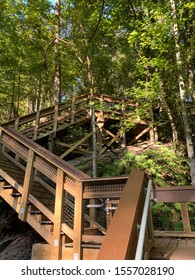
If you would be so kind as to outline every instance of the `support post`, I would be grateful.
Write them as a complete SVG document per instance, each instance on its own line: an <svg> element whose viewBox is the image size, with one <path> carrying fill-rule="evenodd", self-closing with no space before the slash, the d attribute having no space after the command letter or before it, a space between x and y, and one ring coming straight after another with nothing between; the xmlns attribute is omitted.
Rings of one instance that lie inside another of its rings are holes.
<svg viewBox="0 0 195 280"><path fill-rule="evenodd" d="M190 222L189 215L187 207L187 204L185 203L180 203L181 217L182 215L183 226L184 232L191 232L191 227Z"/></svg>
<svg viewBox="0 0 195 280"><path fill-rule="evenodd" d="M63 215L64 195L64 172L60 169L59 168L57 172L56 187L55 204L54 217L54 221L53 240L53 259L56 260L61 260L62 258L62 244L61 227L63 220Z"/></svg>
<svg viewBox="0 0 195 280"><path fill-rule="evenodd" d="M26 170L25 174L23 187L21 201L19 213L18 217L23 221L26 221L27 213L27 204L28 198L30 191L31 186L34 172L34 167L33 167L35 155L33 150L29 150L28 158L27 163Z"/></svg>
<svg viewBox="0 0 195 280"><path fill-rule="evenodd" d="M80 260L83 258L82 245L83 226L83 186L82 182L78 182L77 184L77 188L75 198L74 220L74 231L73 250L73 255L75 260Z"/></svg>

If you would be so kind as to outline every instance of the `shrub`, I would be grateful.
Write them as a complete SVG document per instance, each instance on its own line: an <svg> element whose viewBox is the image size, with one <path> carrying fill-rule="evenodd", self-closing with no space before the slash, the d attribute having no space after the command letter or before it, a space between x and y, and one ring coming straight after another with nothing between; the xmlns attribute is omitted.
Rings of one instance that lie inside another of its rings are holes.
<svg viewBox="0 0 195 280"><path fill-rule="evenodd" d="M180 155L177 155L175 151L168 147L159 146L157 149L149 148L144 151L140 154L137 154L133 152L128 152L123 155L120 159L117 159L112 163L104 167L103 176L109 176L128 175L131 171L132 168L137 168L146 171L147 175L154 178L154 185L162 187L166 185L184 185L189 184L189 167L185 158Z"/></svg>

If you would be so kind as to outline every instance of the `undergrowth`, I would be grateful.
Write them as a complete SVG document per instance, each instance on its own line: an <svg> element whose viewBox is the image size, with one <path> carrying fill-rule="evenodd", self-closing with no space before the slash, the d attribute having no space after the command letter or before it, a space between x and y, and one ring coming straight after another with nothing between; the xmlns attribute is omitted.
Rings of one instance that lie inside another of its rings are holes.
<svg viewBox="0 0 195 280"><path fill-rule="evenodd" d="M182 155L178 155L174 150L169 147L160 147L158 148L149 148L139 154L132 152L128 152L124 153L122 157L113 161L106 165L102 165L102 176L112 176L129 175L133 168L137 168L145 171L149 177L152 177L155 185L161 187L168 185L184 185L189 184L189 167L186 159Z"/></svg>

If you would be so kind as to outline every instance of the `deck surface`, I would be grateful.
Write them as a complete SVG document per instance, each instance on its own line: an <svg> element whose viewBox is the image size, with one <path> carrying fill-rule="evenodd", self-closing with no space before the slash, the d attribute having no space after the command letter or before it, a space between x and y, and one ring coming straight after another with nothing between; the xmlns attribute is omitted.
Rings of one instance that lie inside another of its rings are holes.
<svg viewBox="0 0 195 280"><path fill-rule="evenodd" d="M180 239L178 238L169 238L165 237L167 238L156 238L155 243L155 247L151 252L150 259L155 260L195 260L195 239L191 238Z"/></svg>

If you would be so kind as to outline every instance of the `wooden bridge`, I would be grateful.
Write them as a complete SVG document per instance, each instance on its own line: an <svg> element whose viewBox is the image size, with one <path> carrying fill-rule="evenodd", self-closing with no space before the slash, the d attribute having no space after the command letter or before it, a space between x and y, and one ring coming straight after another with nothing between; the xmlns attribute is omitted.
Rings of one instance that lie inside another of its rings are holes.
<svg viewBox="0 0 195 280"><path fill-rule="evenodd" d="M191 229L190 220L185 202L195 202L195 187L189 186L158 189L153 190L152 183L141 170L133 170L128 177L92 178L83 172L78 170L63 159L72 153L91 153L90 144L85 142L91 137L90 124L90 109L88 105L89 98L86 94L63 104L59 104L32 114L18 118L4 124L0 128L0 197L10 205L18 214L18 218L27 223L42 236L45 242L40 244L33 244L32 259L82 259L86 260L101 259L172 259L195 259L194 233ZM97 126L101 131L103 136L99 148L99 156L113 145L123 146L124 129L123 131L124 118L131 117L131 113L135 106L127 102L124 110L124 101L104 96L95 96L95 100L98 104L96 112ZM178 202L181 206L181 220L183 224L183 231L177 232L154 230L154 216L151 206L156 200L163 203ZM132 143L149 131L149 125L139 120L134 120L135 127L127 137L128 141ZM74 144L66 142L66 135L70 127L82 126L89 132ZM65 149L59 156L54 153L55 147L59 145ZM121 101L121 107L114 106Z"/></svg>

